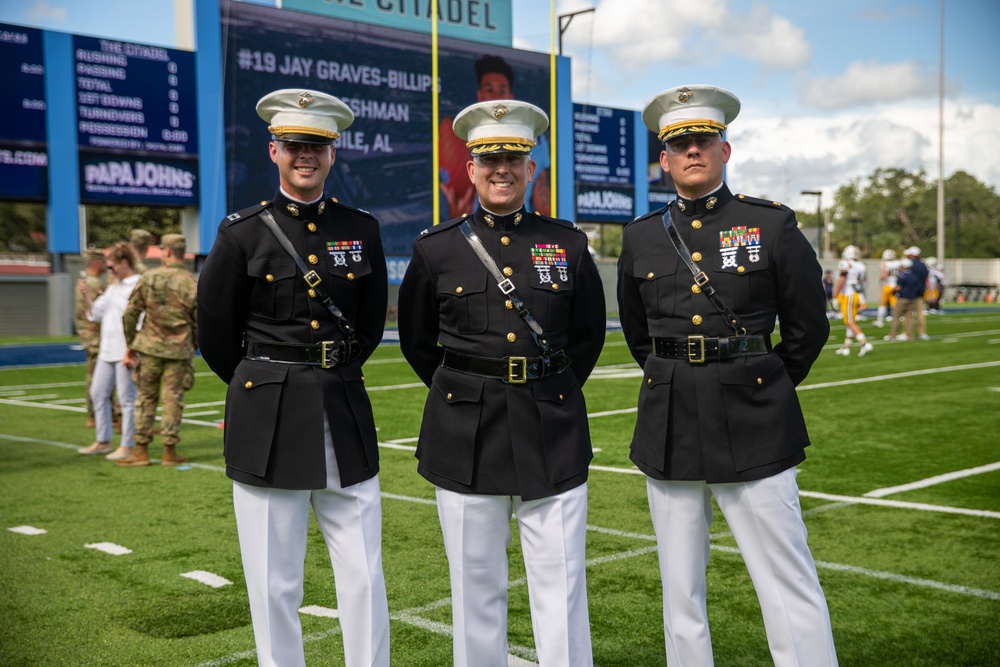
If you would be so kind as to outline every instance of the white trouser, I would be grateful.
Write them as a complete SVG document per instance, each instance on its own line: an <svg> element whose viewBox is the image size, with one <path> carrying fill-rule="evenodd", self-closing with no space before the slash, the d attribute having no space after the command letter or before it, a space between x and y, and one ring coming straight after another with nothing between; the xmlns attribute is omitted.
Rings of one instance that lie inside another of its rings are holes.
<svg viewBox="0 0 1000 667"><path fill-rule="evenodd" d="M94 407L96 438L98 442L110 442L113 436L111 398L112 392L116 388L122 414L121 446L133 448L135 427L134 408L137 390L132 378L132 370L126 367L122 361L111 362L98 359L96 363L90 389L91 400Z"/></svg>
<svg viewBox="0 0 1000 667"><path fill-rule="evenodd" d="M337 603L347 667L387 667L389 663L389 618L381 555L381 509L378 477L345 488L341 488L329 427L324 427L328 488L320 490L291 490L257 487L235 482L233 492L235 512L259 663L260 667L305 667L302 634L298 611L303 599L304 562L311 505L315 513L329 552L335 578Z"/></svg>
<svg viewBox="0 0 1000 667"><path fill-rule="evenodd" d="M507 612L508 565L506 551L511 539L510 521L512 513L516 516L526 571L533 631L539 667L589 667L593 664L587 602L585 560L587 489L585 484L568 491L545 499L522 501L519 497L461 494L436 488L437 504L450 571L453 612L453 647L455 667L508 667Z"/></svg>
<svg viewBox="0 0 1000 667"><path fill-rule="evenodd" d="M706 608L706 571L709 555L709 529L712 519L711 496L715 497L739 547L759 599L771 655L776 667L835 667L837 663L828 608L807 543L807 532L802 518L794 467L774 476L747 483L706 484L700 481L661 481L647 478L647 492L657 543L663 591L663 614L668 667L711 667L713 659Z"/></svg>

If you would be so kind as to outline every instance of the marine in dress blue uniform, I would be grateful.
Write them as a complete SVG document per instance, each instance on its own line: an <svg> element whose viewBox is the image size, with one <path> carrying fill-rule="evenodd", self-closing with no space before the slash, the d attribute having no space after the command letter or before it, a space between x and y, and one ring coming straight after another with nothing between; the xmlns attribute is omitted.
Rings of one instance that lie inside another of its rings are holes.
<svg viewBox="0 0 1000 667"><path fill-rule="evenodd" d="M454 133L467 142L474 156L467 166L481 205L472 213L431 228L414 242L412 258L399 291L399 330L402 353L429 389L416 453L419 473L434 485L451 576L454 631L454 664L459 667L507 666L507 558L511 514L517 517L526 567L537 657L541 667L585 667L592 664L585 577L586 481L592 451L582 386L595 366L603 345L606 313L601 281L584 234L573 223L525 211L525 190L535 168L528 154L549 121L542 110L522 102L502 100L475 104L455 116ZM466 239L462 225L475 234L515 292L506 295ZM542 331L550 349L544 352L518 312L519 297Z"/></svg>
<svg viewBox="0 0 1000 667"><path fill-rule="evenodd" d="M298 610L302 600L307 529L312 506L327 544L335 576L347 666L389 665L389 620L381 557L381 514L376 431L361 367L382 339L387 303L387 272L377 220L367 212L348 207L323 193L323 183L335 158L334 139L354 120L351 110L338 98L316 91L278 90L262 98L256 107L272 134L269 152L279 169L281 188L272 198L228 216L219 226L217 239L200 274L198 296L199 347L212 370L228 385L225 420L226 473L234 482L234 504L260 666L305 666ZM308 285L295 262L263 220L269 214L313 275ZM322 301L324 289L348 325L342 326Z"/></svg>
<svg viewBox="0 0 1000 667"><path fill-rule="evenodd" d="M741 103L732 93L712 86L690 85L663 91L644 106L643 121L665 144L660 163L671 175L679 193L676 201L625 226L619 265L619 310L627 345L644 372L630 459L646 474L648 498L657 539L662 582L667 664L671 667L705 667L714 664L705 601L712 495L716 498L739 546L757 592L775 666L837 664L828 610L806 539L795 480L795 466L802 462L809 439L794 387L804 379L829 336L820 266L809 244L798 229L793 210L779 203L731 193L721 176L732 150L723 133L738 113ZM662 216L672 215L676 230L704 275L696 279L667 234ZM720 311L709 298L710 286L732 314ZM770 347L776 318L780 321L780 342Z"/></svg>

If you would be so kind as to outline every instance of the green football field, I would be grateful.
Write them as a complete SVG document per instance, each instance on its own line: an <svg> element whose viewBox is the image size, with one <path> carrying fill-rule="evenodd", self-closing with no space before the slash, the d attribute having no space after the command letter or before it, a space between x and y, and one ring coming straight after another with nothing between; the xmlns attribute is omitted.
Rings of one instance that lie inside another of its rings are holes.
<svg viewBox="0 0 1000 667"><path fill-rule="evenodd" d="M863 323L876 348L865 358L835 356L844 328L836 321L829 344L798 391L813 442L797 475L813 554L828 599L841 666L1000 666L1000 307L928 317L929 341L885 343L871 321ZM224 473L221 428L225 387L199 359L196 385L188 394L180 452L192 458L190 466L125 469L75 452L94 438L84 424L82 365L0 369L0 620L0 666L247 666L257 664L228 481ZM660 583L643 479L627 458L641 376L618 333L610 335L596 371L585 387L595 452L589 484L588 586L595 665L637 667L664 665ZM393 345L383 345L364 368L380 431L385 574L390 604L392 664L401 667L450 665L451 648L448 574L431 485L418 476L413 455L425 391ZM756 595L724 520L717 511L713 531L708 604L717 666L771 665ZM310 532L302 621L308 665L344 665L333 578L316 522ZM510 665L535 665L524 572L515 528L510 549Z"/></svg>

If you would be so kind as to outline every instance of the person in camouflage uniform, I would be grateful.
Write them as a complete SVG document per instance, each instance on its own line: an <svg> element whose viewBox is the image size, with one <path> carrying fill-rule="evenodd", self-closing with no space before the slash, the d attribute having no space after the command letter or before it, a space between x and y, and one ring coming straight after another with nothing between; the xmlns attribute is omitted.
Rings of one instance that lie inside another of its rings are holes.
<svg viewBox="0 0 1000 667"><path fill-rule="evenodd" d="M143 274L149 269L144 262L147 256L149 248L153 241L153 236L149 231L141 229L132 229L130 233L130 242L137 256L138 261L136 267L136 273Z"/></svg>
<svg viewBox="0 0 1000 667"><path fill-rule="evenodd" d="M100 339L100 322L90 322L86 315L86 301L78 290L75 295L75 326L81 345L86 353L87 365L85 386L87 415L86 427L95 428L95 420L93 402L90 396L91 385L99 351ZM85 281L87 288L95 297L101 294L104 288L103 277L106 271L106 260L102 251L98 249L88 249L84 254L86 265L81 277Z"/></svg>
<svg viewBox="0 0 1000 667"><path fill-rule="evenodd" d="M132 376L137 386L135 446L130 456L115 462L120 467L150 466L148 446L152 439L156 409L161 397L163 403L161 433L164 450L161 465L174 465L188 461L176 453L183 408L184 393L194 385L193 360L197 338L196 299L197 281L183 263L186 246L185 238L178 234L167 234L162 239L162 266L147 270L131 295L123 320L129 355L139 358ZM140 317L145 312L141 330L137 329Z"/></svg>

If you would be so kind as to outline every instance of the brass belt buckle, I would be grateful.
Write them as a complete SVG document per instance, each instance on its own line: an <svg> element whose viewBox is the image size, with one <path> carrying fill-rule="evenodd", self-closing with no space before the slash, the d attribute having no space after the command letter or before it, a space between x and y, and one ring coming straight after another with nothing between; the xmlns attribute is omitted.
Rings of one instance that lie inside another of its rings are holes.
<svg viewBox="0 0 1000 667"><path fill-rule="evenodd" d="M527 377L527 361L526 357L508 357L508 383L513 384L521 384L526 383Z"/></svg>
<svg viewBox="0 0 1000 667"><path fill-rule="evenodd" d="M337 341L324 341L320 343L321 349L321 359L320 364L322 369L330 368L336 366L338 360L335 354L337 350L336 345Z"/></svg>
<svg viewBox="0 0 1000 667"><path fill-rule="evenodd" d="M687 337L687 360L693 364L705 363L705 337L702 335L693 335Z"/></svg>

